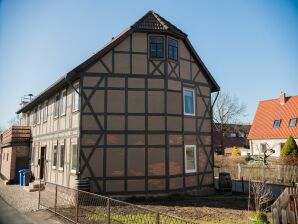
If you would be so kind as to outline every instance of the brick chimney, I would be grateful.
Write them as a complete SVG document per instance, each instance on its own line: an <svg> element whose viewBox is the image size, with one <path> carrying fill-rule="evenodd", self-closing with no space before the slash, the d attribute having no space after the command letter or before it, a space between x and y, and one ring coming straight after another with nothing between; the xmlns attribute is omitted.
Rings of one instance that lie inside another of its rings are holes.
<svg viewBox="0 0 298 224"><path fill-rule="evenodd" d="M280 104L283 105L286 103L286 94L282 91L280 94Z"/></svg>

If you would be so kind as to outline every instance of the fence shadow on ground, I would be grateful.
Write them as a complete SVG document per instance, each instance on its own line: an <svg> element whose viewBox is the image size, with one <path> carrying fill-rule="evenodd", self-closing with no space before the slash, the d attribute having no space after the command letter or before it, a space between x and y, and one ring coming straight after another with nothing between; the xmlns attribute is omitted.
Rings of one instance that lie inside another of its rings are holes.
<svg viewBox="0 0 298 224"><path fill-rule="evenodd" d="M91 224L94 223L120 223L131 224L135 223L146 224L187 224L198 223L194 221L182 219L182 218L167 214L140 206L99 195L50 183L45 182L44 190L39 190L39 208L43 207L73 223Z"/></svg>

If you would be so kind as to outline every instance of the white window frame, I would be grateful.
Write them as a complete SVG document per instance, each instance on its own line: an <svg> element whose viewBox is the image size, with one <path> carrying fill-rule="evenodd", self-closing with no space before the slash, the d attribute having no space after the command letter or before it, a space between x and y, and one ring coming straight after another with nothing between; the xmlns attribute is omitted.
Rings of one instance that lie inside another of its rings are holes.
<svg viewBox="0 0 298 224"><path fill-rule="evenodd" d="M267 143L266 142L262 142L261 144L260 142L260 153L264 153L267 148ZM264 145L264 150L263 148Z"/></svg>
<svg viewBox="0 0 298 224"><path fill-rule="evenodd" d="M58 145L57 144L53 144L52 151L53 149L52 154L52 160L51 158L52 164L52 169L56 169L58 161ZM56 145L56 166L54 166L54 149Z"/></svg>
<svg viewBox="0 0 298 224"><path fill-rule="evenodd" d="M289 127L291 128L295 128L297 124L297 118L293 117L295 118L290 118L289 123ZM295 120L295 122L293 126L291 126L292 119L293 120Z"/></svg>
<svg viewBox="0 0 298 224"><path fill-rule="evenodd" d="M65 153L66 155L65 150L65 143L59 145L59 150L56 150L60 153L58 155L60 156L58 158L60 159L57 160L58 164L58 170L63 171L64 170L65 160ZM63 157L64 155L63 161L64 159L63 164L62 168L61 166L61 146L63 146L64 150L63 155L64 153Z"/></svg>
<svg viewBox="0 0 298 224"><path fill-rule="evenodd" d="M197 160L196 145L185 145L184 149L185 157L185 173L193 173L197 172ZM187 166L187 148L190 148L188 147L193 147L194 149L194 158L195 156L194 160L195 158L194 162L195 168L193 169L189 169L188 171Z"/></svg>
<svg viewBox="0 0 298 224"><path fill-rule="evenodd" d="M60 112L60 116L64 116L66 115L67 105L67 91L66 89L62 91L61 94L61 99ZM63 98L65 97L65 105L63 105ZM64 95L65 93L65 96L62 96Z"/></svg>
<svg viewBox="0 0 298 224"><path fill-rule="evenodd" d="M78 161L78 144L76 143L72 143L71 146L71 162L70 167L71 173L76 173L77 168L76 166L76 169L73 169L73 166L72 168L73 164L73 147L75 144L77 149L76 152L76 156ZM78 163L77 164L78 166Z"/></svg>
<svg viewBox="0 0 298 224"><path fill-rule="evenodd" d="M41 108L42 110L41 104L37 106L37 119L36 117L37 121L37 124L40 124L41 122Z"/></svg>
<svg viewBox="0 0 298 224"><path fill-rule="evenodd" d="M48 113L48 100L44 102L43 109L43 122L46 122L47 121Z"/></svg>
<svg viewBox="0 0 298 224"><path fill-rule="evenodd" d="M184 115L193 116L195 116L196 112L196 108L195 99L196 98L195 95L195 90L190 88L185 88L184 86L183 91L183 105ZM193 113L187 113L185 110L186 106L185 108L186 104L185 106L185 96L184 92L187 91L192 91L193 93L193 108L194 106L193 111Z"/></svg>
<svg viewBox="0 0 298 224"><path fill-rule="evenodd" d="M53 112L54 118L55 118L59 117L60 107L60 94L56 94L54 97L54 103ZM56 108L57 100L57 96L59 98L58 103L58 108ZM55 114L56 113L58 114Z"/></svg>
<svg viewBox="0 0 298 224"><path fill-rule="evenodd" d="M75 91L77 90L74 90L73 89L72 100L72 112L74 112L79 111L80 103L80 95ZM74 88L76 89L77 86L78 88L77 87L78 92L80 92L80 88L79 83L75 83L74 86ZM78 102L77 105L79 106L76 108L75 107L76 103L75 102L75 95L77 95L78 99L77 98Z"/></svg>

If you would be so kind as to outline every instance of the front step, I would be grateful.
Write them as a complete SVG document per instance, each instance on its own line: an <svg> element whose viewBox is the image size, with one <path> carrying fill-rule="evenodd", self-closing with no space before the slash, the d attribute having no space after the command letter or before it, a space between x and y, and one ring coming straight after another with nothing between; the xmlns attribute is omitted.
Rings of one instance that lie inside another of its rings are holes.
<svg viewBox="0 0 298 224"><path fill-rule="evenodd" d="M29 192L39 191L39 185L42 190L44 188L44 184L42 182L41 186L39 181L37 181L29 183L29 186L24 186L23 189Z"/></svg>

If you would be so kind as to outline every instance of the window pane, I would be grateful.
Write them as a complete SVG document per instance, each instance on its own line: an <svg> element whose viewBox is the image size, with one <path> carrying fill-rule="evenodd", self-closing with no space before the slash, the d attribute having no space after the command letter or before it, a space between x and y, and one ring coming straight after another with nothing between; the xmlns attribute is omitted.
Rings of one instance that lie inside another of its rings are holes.
<svg viewBox="0 0 298 224"><path fill-rule="evenodd" d="M296 125L297 119L296 118L292 118L291 120L290 118L290 122L289 126L291 127L295 127Z"/></svg>
<svg viewBox="0 0 298 224"><path fill-rule="evenodd" d="M191 172L196 171L196 156L195 152L196 148L195 146L186 146L185 152L186 160L186 172Z"/></svg>
<svg viewBox="0 0 298 224"><path fill-rule="evenodd" d="M149 39L150 53L150 57L157 58L161 58L165 55L163 55L164 43L164 38L161 36L150 36Z"/></svg>
<svg viewBox="0 0 298 224"><path fill-rule="evenodd" d="M75 144L76 145L72 145L72 159L71 168L72 170L76 170L77 166L77 145Z"/></svg>
<svg viewBox="0 0 298 224"><path fill-rule="evenodd" d="M184 90L184 110L186 114L194 114L194 104L193 91L189 90Z"/></svg>
<svg viewBox="0 0 298 224"><path fill-rule="evenodd" d="M178 43L177 40L175 40L171 38L169 38L168 43L169 41L169 45L173 46L178 47Z"/></svg>
<svg viewBox="0 0 298 224"><path fill-rule="evenodd" d="M57 163L57 146L56 144L53 148L53 163L52 161L53 165L54 166L56 167Z"/></svg>
<svg viewBox="0 0 298 224"><path fill-rule="evenodd" d="M44 105L43 112L43 121L47 121L48 111L48 103L47 101Z"/></svg>
<svg viewBox="0 0 298 224"><path fill-rule="evenodd" d="M278 128L280 125L280 120L275 120L274 123L273 127L274 125L274 128Z"/></svg>
<svg viewBox="0 0 298 224"><path fill-rule="evenodd" d="M59 96L58 94L55 98L55 104L54 111L54 115L55 117L58 116L59 112Z"/></svg>
<svg viewBox="0 0 298 224"><path fill-rule="evenodd" d="M66 146L62 145L60 147L60 157L59 162L60 160L59 164L59 168L63 168L64 166L64 159L65 151L65 147Z"/></svg>
<svg viewBox="0 0 298 224"><path fill-rule="evenodd" d="M62 94L62 104L61 111L61 115L64 115L66 112L66 92L65 90Z"/></svg>
<svg viewBox="0 0 298 224"><path fill-rule="evenodd" d="M79 85L76 85L75 87L76 91L74 89L73 96L73 111L77 111L79 108L79 94L77 92L79 92Z"/></svg>

